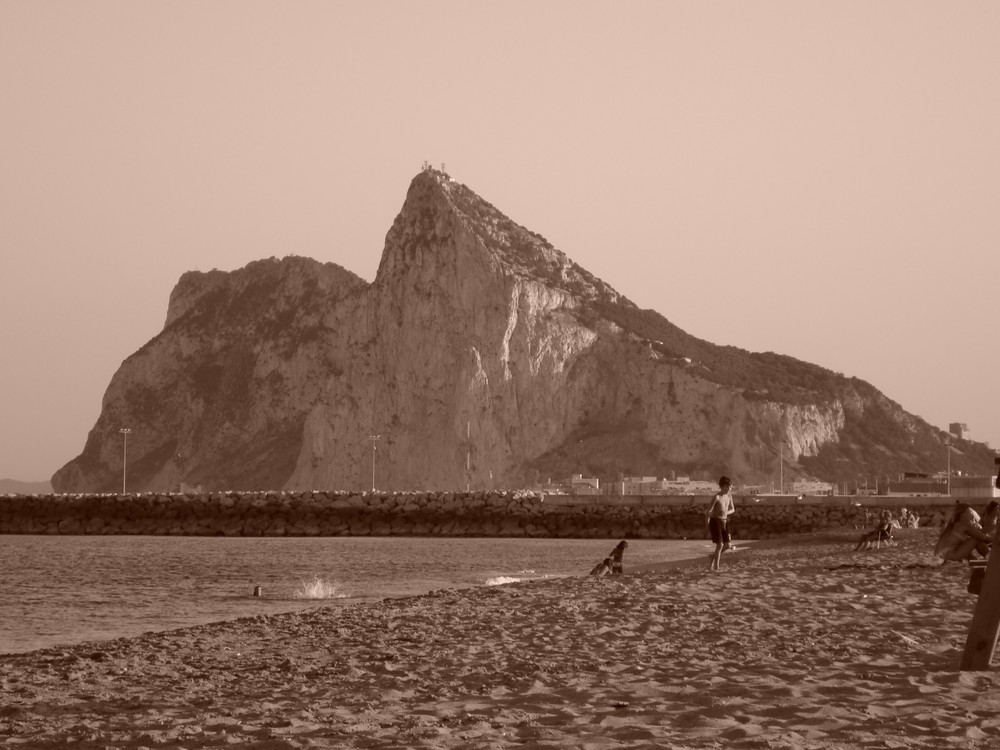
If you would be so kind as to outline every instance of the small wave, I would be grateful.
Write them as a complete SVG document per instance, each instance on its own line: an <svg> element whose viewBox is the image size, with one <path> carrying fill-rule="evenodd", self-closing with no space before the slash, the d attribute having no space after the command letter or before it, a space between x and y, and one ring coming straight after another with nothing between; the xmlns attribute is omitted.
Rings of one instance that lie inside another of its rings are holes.
<svg viewBox="0 0 1000 750"><path fill-rule="evenodd" d="M327 599L337 599L346 598L347 594L341 592L339 584L335 582L321 579L317 576L310 581L303 581L293 595L294 599L312 599L316 600Z"/></svg>
<svg viewBox="0 0 1000 750"><path fill-rule="evenodd" d="M564 576L549 574L538 574L532 570L528 570L513 576L501 575L486 579L484 585L492 586L523 582L546 580L552 578L559 578Z"/></svg>
<svg viewBox="0 0 1000 750"><path fill-rule="evenodd" d="M485 582L485 586L495 586L519 582L526 579L517 577L507 576L498 576L487 579Z"/></svg>

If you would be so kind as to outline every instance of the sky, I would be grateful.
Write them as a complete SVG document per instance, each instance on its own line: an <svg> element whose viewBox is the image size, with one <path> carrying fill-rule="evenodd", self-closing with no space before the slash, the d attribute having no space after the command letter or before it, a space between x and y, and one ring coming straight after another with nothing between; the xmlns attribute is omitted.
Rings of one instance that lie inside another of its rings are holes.
<svg viewBox="0 0 1000 750"><path fill-rule="evenodd" d="M971 437L1000 448L998 300L1000 292L1000 2L897 2L606 1L358 2L51 2L4 0L0 16L0 478L42 482L81 452L111 378L124 360L163 329L170 292L184 271L235 270L256 259L297 255L332 262L373 281L387 233L412 179L429 160L642 307L655 309L687 332L714 343L786 354L871 383L904 408L940 428L964 421Z"/></svg>

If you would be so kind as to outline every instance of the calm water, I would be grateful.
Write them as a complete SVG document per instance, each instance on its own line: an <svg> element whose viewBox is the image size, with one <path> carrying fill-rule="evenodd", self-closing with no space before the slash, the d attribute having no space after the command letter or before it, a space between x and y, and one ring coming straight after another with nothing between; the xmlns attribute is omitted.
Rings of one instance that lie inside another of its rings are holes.
<svg viewBox="0 0 1000 750"><path fill-rule="evenodd" d="M494 585L520 580L585 574L608 554L617 540L369 538L365 537L295 538L147 537L123 536L34 536L0 535L0 654L177 628L238 617L426 593L438 589ZM625 554L625 571L640 565L707 556L711 545L706 541L634 540ZM263 598L252 597L254 586L262 587Z"/></svg>

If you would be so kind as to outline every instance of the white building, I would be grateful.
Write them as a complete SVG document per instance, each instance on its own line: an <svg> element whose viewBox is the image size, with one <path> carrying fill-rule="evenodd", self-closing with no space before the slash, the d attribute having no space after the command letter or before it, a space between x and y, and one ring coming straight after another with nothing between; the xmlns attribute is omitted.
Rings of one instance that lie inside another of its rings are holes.
<svg viewBox="0 0 1000 750"><path fill-rule="evenodd" d="M1000 490L995 485L994 476L952 476L950 483L951 497L967 499L995 499L1000 498Z"/></svg>
<svg viewBox="0 0 1000 750"><path fill-rule="evenodd" d="M664 484L665 480L659 480L655 477L644 476L640 477L625 477L623 481L619 483L621 491L617 494L633 496L667 494Z"/></svg>
<svg viewBox="0 0 1000 750"><path fill-rule="evenodd" d="M674 479L661 479L643 476L644 477L626 477L623 481L615 483L613 494L632 496L659 495L696 495L713 494L719 490L717 482L702 480L692 480L687 477L678 477Z"/></svg>
<svg viewBox="0 0 1000 750"><path fill-rule="evenodd" d="M578 495L596 495L600 494L600 480L595 477L585 477L581 474L573 474L567 482L571 494Z"/></svg>
<svg viewBox="0 0 1000 750"><path fill-rule="evenodd" d="M811 480L795 480L792 485L792 493L798 495L808 495L817 496L834 494L834 487L831 483Z"/></svg>

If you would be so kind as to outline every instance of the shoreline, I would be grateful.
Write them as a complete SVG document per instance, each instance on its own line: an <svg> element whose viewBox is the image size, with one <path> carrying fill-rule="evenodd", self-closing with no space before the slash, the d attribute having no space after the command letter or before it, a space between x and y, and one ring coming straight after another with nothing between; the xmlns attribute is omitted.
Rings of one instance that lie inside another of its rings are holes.
<svg viewBox="0 0 1000 750"><path fill-rule="evenodd" d="M0 603L0 654L92 642L323 605L339 606L423 594L439 589L514 583L523 580L573 577L589 571L614 545L608 540L348 538L272 539L222 539L195 537L126 537L116 536L61 538L41 536L8 538L0 548L0 567L8 566L5 576L7 595ZM627 565L701 556L708 549L706 541L648 541L633 545L626 560ZM75 564L80 558L91 558L95 565ZM261 586L261 597L252 596L255 586Z"/></svg>
<svg viewBox="0 0 1000 750"><path fill-rule="evenodd" d="M277 748L334 747L560 747L663 746L688 748L995 747L1000 741L1000 672L957 672L976 598L965 591L969 572L963 564L940 565L931 555L936 529L898 531L896 546L854 554L855 532L829 533L756 543L724 557L721 573L711 573L696 559L630 569L620 578L573 577L433 592L424 595L250 617L127 638L0 656L0 743L46 749L73 743L82 748L199 747L218 745Z"/></svg>

